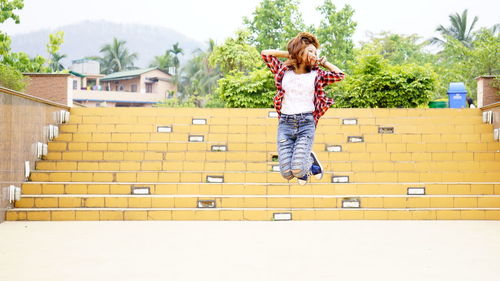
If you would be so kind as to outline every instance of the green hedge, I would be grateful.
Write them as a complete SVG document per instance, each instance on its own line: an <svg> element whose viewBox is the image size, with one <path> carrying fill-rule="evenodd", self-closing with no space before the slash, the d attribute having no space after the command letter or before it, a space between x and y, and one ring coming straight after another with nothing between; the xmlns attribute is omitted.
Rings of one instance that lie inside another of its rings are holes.
<svg viewBox="0 0 500 281"><path fill-rule="evenodd" d="M433 92L436 86L437 75L435 74L430 66L423 67L413 64L395 65L389 65L380 55L371 55L362 58L354 70L353 74L349 76L339 85L331 87L327 91L332 93L336 103L333 107L344 108L413 108L426 105L432 98Z"/></svg>

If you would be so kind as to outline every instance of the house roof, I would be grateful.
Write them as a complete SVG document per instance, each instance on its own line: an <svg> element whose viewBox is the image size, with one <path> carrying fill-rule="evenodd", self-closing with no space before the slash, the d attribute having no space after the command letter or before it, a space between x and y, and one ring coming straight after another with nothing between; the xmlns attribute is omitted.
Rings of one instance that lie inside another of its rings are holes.
<svg viewBox="0 0 500 281"><path fill-rule="evenodd" d="M100 79L100 81L107 81L122 80L131 79L136 77L142 74L149 72L153 70L159 70L163 72L165 72L156 67L152 67L154 68L138 69L125 71L113 73L106 76Z"/></svg>
<svg viewBox="0 0 500 281"><path fill-rule="evenodd" d="M86 77L86 75L79 73L75 71L70 70L69 73L70 73L78 77Z"/></svg>

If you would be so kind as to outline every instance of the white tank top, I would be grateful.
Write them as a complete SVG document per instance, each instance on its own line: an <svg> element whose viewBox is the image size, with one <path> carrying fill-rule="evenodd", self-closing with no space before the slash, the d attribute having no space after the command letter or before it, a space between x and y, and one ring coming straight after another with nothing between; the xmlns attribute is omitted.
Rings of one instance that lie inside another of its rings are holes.
<svg viewBox="0 0 500 281"><path fill-rule="evenodd" d="M313 112L315 110L314 105L314 95L315 87L314 83L317 75L317 71L313 71L303 74L297 74L292 70L290 70L285 72L282 82L282 86L285 92L283 99L281 112L284 114L293 114Z"/></svg>

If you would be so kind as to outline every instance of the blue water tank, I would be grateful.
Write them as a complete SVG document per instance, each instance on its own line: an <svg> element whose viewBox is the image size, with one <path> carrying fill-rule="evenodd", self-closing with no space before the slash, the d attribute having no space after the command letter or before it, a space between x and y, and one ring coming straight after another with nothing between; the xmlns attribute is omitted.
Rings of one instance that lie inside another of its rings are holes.
<svg viewBox="0 0 500 281"><path fill-rule="evenodd" d="M449 102L449 108L466 108L466 96L467 92L465 86L463 82L453 82L449 84L448 92Z"/></svg>

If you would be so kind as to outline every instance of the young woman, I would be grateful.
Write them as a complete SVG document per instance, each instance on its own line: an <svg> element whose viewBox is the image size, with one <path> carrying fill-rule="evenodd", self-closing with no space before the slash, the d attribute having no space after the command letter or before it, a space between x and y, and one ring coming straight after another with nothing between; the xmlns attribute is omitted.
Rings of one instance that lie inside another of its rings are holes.
<svg viewBox="0 0 500 281"><path fill-rule="evenodd" d="M323 87L331 83L341 81L346 76L338 67L326 61L324 57L318 59L317 52L319 43L316 37L310 33L302 32L288 42L288 51L268 50L262 51L261 56L275 76L275 84L278 92L274 98L274 105L279 117L278 135L277 139L278 153L281 174L285 179L290 180L296 177L302 186L306 183L310 175L315 175L316 178L321 179L323 174L323 169L315 154L311 150L314 139L315 131L319 119L333 103L333 99L326 97ZM277 58L287 58L286 62L282 62ZM328 71L319 68L319 66L325 67Z"/></svg>

